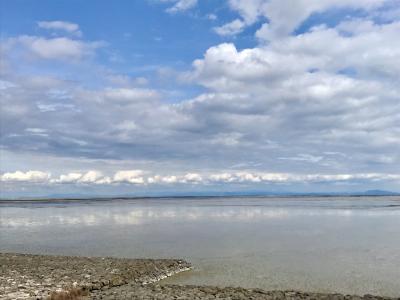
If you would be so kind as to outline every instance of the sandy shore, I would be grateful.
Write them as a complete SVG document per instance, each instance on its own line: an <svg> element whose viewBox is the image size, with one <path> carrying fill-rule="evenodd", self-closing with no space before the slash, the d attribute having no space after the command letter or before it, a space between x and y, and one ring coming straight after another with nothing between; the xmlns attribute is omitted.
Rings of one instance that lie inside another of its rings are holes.
<svg viewBox="0 0 400 300"><path fill-rule="evenodd" d="M291 291L265 291L258 289L207 287L195 286L158 285L157 281L177 273L190 270L190 264L182 260L176 259L135 259L101 258L33 255L25 254L0 253L0 299L8 300L15 299L47 299L52 292L66 290L72 287L85 291L89 294L81 299L318 299L333 299L337 300L344 299L400 299L367 295L363 296L354 296L335 294L308 293Z"/></svg>

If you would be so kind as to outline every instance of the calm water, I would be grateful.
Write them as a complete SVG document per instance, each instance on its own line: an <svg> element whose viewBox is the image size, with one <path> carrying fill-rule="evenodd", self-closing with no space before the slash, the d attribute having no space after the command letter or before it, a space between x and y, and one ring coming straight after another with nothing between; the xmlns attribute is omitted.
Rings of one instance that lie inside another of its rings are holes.
<svg viewBox="0 0 400 300"><path fill-rule="evenodd" d="M184 258L193 263L196 270L179 275L165 282L256 287L267 289L293 289L315 291L334 291L361 294L368 293L395 296L400 296L400 197L345 198L210 198L122 200L100 201L17 203L0 203L0 251L93 256L140 257L175 257Z"/></svg>

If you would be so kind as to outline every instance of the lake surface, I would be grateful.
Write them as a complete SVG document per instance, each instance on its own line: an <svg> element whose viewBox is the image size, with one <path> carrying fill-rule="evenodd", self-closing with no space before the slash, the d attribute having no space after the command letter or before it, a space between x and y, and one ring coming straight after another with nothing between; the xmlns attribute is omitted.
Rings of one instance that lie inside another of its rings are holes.
<svg viewBox="0 0 400 300"><path fill-rule="evenodd" d="M183 258L193 263L195 269L166 280L167 283L221 285L282 289L363 294L367 293L391 296L400 296L400 197L263 198L236 197L232 198L181 198L114 200L39 202L0 202L0 251L69 255L161 258L172 257Z"/></svg>

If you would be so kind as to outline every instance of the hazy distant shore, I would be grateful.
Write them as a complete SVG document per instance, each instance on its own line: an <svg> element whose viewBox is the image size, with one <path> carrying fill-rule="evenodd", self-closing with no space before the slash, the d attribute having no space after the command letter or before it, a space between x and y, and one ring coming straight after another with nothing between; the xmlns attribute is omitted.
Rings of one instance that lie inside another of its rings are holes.
<svg viewBox="0 0 400 300"><path fill-rule="evenodd" d="M82 298L75 299L218 299L222 298L231 299L345 299L353 300L362 299L400 299L367 295L363 296L353 296L338 294L330 294L289 291L266 291L259 289L251 289L227 287L223 288L219 287L199 286L160 285L156 283L162 279L177 273L190 270L190 264L181 259L137 259L103 258L35 255L26 254L0 253L0 299L10 300L15 299L47 299L51 293L57 292L61 293L72 289L84 291Z"/></svg>
<svg viewBox="0 0 400 300"><path fill-rule="evenodd" d="M239 198L243 197L254 198L321 198L348 197L393 197L400 196L400 193L391 191L371 190L372 191L367 191L355 193L276 193L265 193L267 194L260 193L248 194L244 193L222 194L188 195L143 196L97 196L57 197L32 197L10 198L4 197L0 198L0 203L5 202L57 202L72 201L70 202L79 201L94 201L92 200L101 201L119 200L164 199L169 199L173 198L180 199L202 199L225 198Z"/></svg>

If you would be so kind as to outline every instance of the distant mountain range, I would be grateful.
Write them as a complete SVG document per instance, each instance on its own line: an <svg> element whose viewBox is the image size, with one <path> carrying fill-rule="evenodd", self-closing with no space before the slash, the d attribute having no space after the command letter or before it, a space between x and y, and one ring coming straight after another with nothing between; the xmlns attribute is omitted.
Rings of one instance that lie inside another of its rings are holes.
<svg viewBox="0 0 400 300"><path fill-rule="evenodd" d="M369 190L364 192L364 195L374 195L376 196L383 195L381 196L386 195L400 195L400 193L388 191L382 190Z"/></svg>

